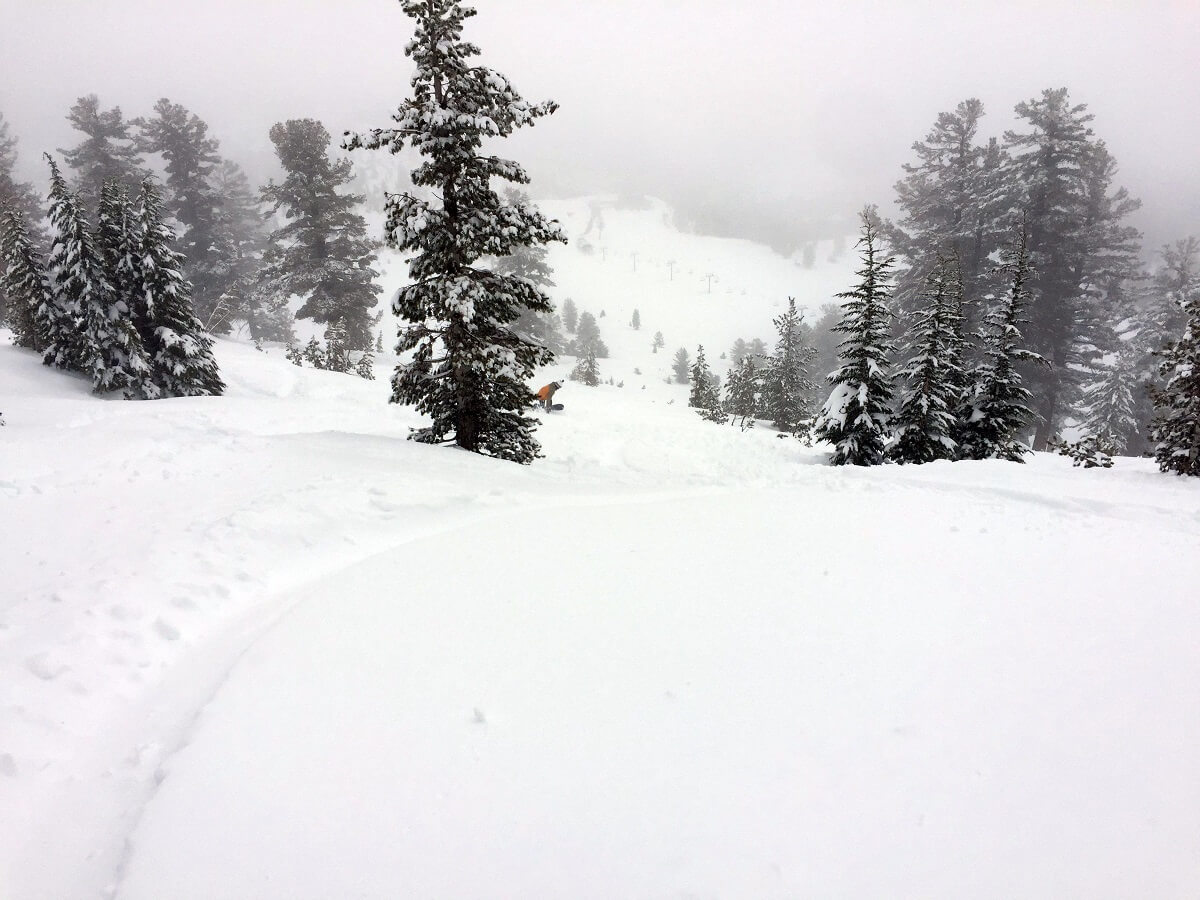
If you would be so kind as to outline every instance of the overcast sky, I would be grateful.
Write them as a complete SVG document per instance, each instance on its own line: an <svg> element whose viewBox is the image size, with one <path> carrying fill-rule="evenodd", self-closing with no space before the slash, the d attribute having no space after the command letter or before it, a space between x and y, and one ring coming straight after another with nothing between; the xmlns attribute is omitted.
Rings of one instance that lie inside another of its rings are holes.
<svg viewBox="0 0 1200 900"><path fill-rule="evenodd" d="M989 134L1011 126L1011 107L1048 87L1065 86L1096 115L1094 127L1121 164L1120 180L1145 202L1137 222L1152 243L1200 231L1200 0L829 0L478 0L466 34L483 48L482 62L508 75L528 100L557 99L560 112L508 142L504 151L526 165L540 190L561 193L624 191L654 194L689 209L719 210L745 232L757 219L784 233L795 223L849 218L865 201L887 205L912 142L924 135L938 113L973 95L984 101ZM64 117L77 96L97 92L104 108L118 104L128 117L147 114L159 96L183 104L205 119L227 154L258 178L270 173L269 125L284 118L319 117L332 132L383 125L408 88L409 65L402 53L411 25L393 0L0 0L0 107L16 132L26 177L44 176L36 164L40 152L77 143Z"/></svg>

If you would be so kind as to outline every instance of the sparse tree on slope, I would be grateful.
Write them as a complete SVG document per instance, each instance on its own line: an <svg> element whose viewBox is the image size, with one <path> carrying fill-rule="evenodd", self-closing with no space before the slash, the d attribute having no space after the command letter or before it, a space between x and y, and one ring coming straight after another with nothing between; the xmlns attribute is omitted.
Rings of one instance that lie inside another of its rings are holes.
<svg viewBox="0 0 1200 900"><path fill-rule="evenodd" d="M814 352L804 344L803 315L797 311L794 297L788 297L788 311L773 320L778 334L774 354L765 360L762 376L762 398L765 415L771 419L775 428L786 433L797 433L811 414L812 396L817 387L809 378L809 365ZM746 358L754 369L754 358L747 353Z"/></svg>
<svg viewBox="0 0 1200 900"><path fill-rule="evenodd" d="M273 125L270 136L287 177L280 184L272 182L262 189L262 198L276 211L283 209L290 222L270 235L262 277L279 296L299 295L305 298L297 316L325 324L340 323L350 349L369 349L372 341L372 312L381 289L374 283L376 255L374 244L367 239L365 219L354 210L363 201L358 195L338 193L338 188L352 180L350 160L331 161L328 156L329 132L316 120L304 119Z"/></svg>
<svg viewBox="0 0 1200 900"><path fill-rule="evenodd" d="M398 352L412 351L411 361L399 364L393 379L393 402L414 404L433 421L414 436L423 442L454 442L464 449L527 464L540 455L532 419L524 414L534 400L527 383L538 367L552 361L553 353L515 334L511 326L525 310L549 314L553 308L543 291L523 279L499 274L477 264L482 257L505 257L521 246L566 240L559 227L531 207L505 204L489 184L494 177L525 185L530 179L517 163L481 153L482 141L505 137L555 111L556 103L527 104L500 72L469 64L480 48L462 39L463 24L476 11L453 0L400 0L404 12L416 22L416 31L404 52L414 61L413 93L393 115L396 126L346 138L346 147L388 148L393 154L409 143L426 159L413 173L413 184L437 191L441 205L406 194L388 196L387 240L397 251L417 253L409 264L412 283L397 292L393 310L409 324L401 333Z"/></svg>
<svg viewBox="0 0 1200 900"><path fill-rule="evenodd" d="M759 411L761 386L761 377L750 358L744 355L740 361L731 369L726 384L726 392L725 409L737 422L743 430L753 426Z"/></svg>
<svg viewBox="0 0 1200 900"><path fill-rule="evenodd" d="M706 361L704 349L700 344L689 374L691 388L688 405L696 410L704 419L724 424L727 419L721 405L719 385Z"/></svg>
<svg viewBox="0 0 1200 900"><path fill-rule="evenodd" d="M1028 249L1028 236L1023 222L1003 254L999 274L1006 286L1004 293L993 302L986 318L981 338L984 358L973 374L969 416L963 426L962 455L970 459L1001 459L1021 463L1029 448L1022 439L1022 435L1036 418L1030 406L1031 392L1024 387L1016 366L1019 361L1045 365L1043 358L1026 348L1020 325L1026 321L1024 314L1029 302L1032 273Z"/></svg>
<svg viewBox="0 0 1200 900"><path fill-rule="evenodd" d="M675 382L681 384L688 384L689 380L690 364L689 355L686 349L681 347L675 354L672 365L672 370Z"/></svg>
<svg viewBox="0 0 1200 900"><path fill-rule="evenodd" d="M1156 414L1151 427L1151 438L1156 442L1155 455L1161 471L1200 477L1200 281L1194 281L1176 296L1185 317L1182 338L1163 349L1160 371L1165 386L1153 389L1152 396Z"/></svg>
<svg viewBox="0 0 1200 900"><path fill-rule="evenodd" d="M836 295L844 301L842 322L832 330L848 337L839 346L840 367L828 376L833 390L816 422L814 436L834 445L833 465L877 465L883 462L888 433L892 392L889 358L892 348L888 340L890 287L888 283L894 262L881 252L877 214L869 206L861 214L861 236L858 242L863 266L857 273L861 280L855 289Z"/></svg>
<svg viewBox="0 0 1200 900"><path fill-rule="evenodd" d="M570 345L575 355L582 357L589 351L594 352L598 358L608 358L609 350L601 338L596 318L589 312L584 312L579 317L575 340Z"/></svg>
<svg viewBox="0 0 1200 900"><path fill-rule="evenodd" d="M893 422L893 439L888 448L888 457L899 463L925 463L940 459L955 459L957 452L957 443L953 436L956 430L957 416L963 401L964 379L962 368L962 328L961 305L962 290L956 258L940 255L935 266L926 279L922 308L914 317L908 362L895 376L906 381L899 410Z"/></svg>
<svg viewBox="0 0 1200 900"><path fill-rule="evenodd" d="M9 204L0 209L0 288L8 299L7 323L13 332L15 345L39 352L44 351L47 341L43 319L52 301L42 258L25 225L24 217L15 204Z"/></svg>
<svg viewBox="0 0 1200 900"><path fill-rule="evenodd" d="M212 350L212 341L193 311L190 296L190 284L182 275L180 254L173 249L174 233L162 219L160 198L152 182L148 179L142 184L137 208L141 293L135 316L143 324L140 330L148 336L146 348L150 355L154 381L165 396L185 397L222 394L224 388Z"/></svg>
<svg viewBox="0 0 1200 900"><path fill-rule="evenodd" d="M594 349L588 348L576 364L569 376L569 380L580 382L587 386L598 386L601 382L601 377L598 366L596 353Z"/></svg>
<svg viewBox="0 0 1200 900"><path fill-rule="evenodd" d="M578 310L576 305L571 298L566 298L563 303L562 312L563 323L566 330L572 334L576 332L578 325Z"/></svg>

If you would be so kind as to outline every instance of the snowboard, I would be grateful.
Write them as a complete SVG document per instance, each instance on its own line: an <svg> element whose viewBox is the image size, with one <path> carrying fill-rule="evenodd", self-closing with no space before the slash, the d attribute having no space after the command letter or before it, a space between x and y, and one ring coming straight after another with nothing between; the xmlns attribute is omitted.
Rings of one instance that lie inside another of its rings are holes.
<svg viewBox="0 0 1200 900"><path fill-rule="evenodd" d="M564 408L564 404L560 403L556 403L551 406L549 411L562 411Z"/></svg>

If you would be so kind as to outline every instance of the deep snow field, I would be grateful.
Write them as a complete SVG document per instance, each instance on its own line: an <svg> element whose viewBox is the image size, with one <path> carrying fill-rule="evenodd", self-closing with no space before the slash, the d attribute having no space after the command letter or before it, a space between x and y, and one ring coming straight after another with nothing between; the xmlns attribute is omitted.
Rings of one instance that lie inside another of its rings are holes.
<svg viewBox="0 0 1200 900"><path fill-rule="evenodd" d="M590 200L560 206L573 246L554 249L556 295L595 313L614 356L600 367L625 387L567 385L539 432L546 458L527 468L404 440L417 416L387 403L387 358L375 382L297 367L237 339L216 342L227 396L134 403L92 397L84 381L48 369L0 336L0 803L0 899L299 900L426 898L1193 898L1200 895L1200 483L1159 474L1150 460L1119 459L1112 470L1075 470L1064 457L861 470L828 468L821 448L702 422L664 377L675 347L705 342L713 360L737 337L766 339L789 293L813 309L852 281L853 254L805 270L759 246L678 234L664 209L606 211L599 241ZM394 258L382 278L390 293L400 283ZM666 350L650 354L654 331L664 331ZM562 378L573 362L567 358L543 375ZM576 245L591 223L591 255Z"/></svg>

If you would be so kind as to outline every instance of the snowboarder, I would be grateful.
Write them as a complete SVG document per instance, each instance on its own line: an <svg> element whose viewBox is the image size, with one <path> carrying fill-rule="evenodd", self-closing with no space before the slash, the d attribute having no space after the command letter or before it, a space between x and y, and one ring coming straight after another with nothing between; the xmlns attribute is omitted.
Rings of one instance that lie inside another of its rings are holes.
<svg viewBox="0 0 1200 900"><path fill-rule="evenodd" d="M561 404L556 406L553 402L553 397L556 391L563 386L560 382L555 381L542 387L537 391L536 396L547 412L551 411L556 408L561 408Z"/></svg>

